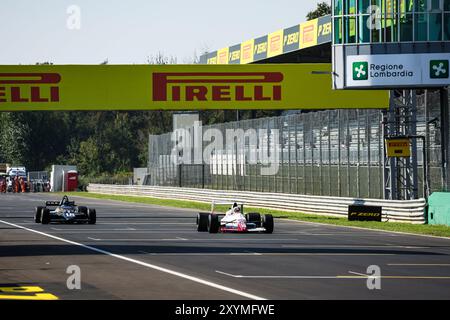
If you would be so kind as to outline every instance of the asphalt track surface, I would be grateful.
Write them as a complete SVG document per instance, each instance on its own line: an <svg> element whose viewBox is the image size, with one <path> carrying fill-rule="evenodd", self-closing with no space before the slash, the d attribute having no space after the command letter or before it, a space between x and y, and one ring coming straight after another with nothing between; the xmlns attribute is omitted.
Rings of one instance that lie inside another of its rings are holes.
<svg viewBox="0 0 450 320"><path fill-rule="evenodd" d="M0 195L0 299L152 299L193 300L288 299L450 299L450 239L444 239L338 227L276 219L274 234L219 234L197 233L195 223L196 211L189 210L94 199L74 198L78 204L96 208L98 217L97 225L63 224L40 225L33 222L34 207L40 205L46 200L58 200L55 195L46 194ZM73 265L79 266L81 271L81 290L69 290L66 283L69 276L67 268ZM369 290L367 268L372 265L379 265L381 272L381 290Z"/></svg>

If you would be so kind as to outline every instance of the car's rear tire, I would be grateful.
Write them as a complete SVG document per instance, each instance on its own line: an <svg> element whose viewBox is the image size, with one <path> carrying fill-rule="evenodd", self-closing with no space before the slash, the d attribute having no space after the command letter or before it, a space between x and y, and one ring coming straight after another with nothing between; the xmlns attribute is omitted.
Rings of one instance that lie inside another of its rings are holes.
<svg viewBox="0 0 450 320"><path fill-rule="evenodd" d="M37 206L39 207L35 207L35 211L34 218L35 223L41 223L42 211L45 207L43 207Z"/></svg>
<svg viewBox="0 0 450 320"><path fill-rule="evenodd" d="M260 213L249 213L245 215L245 217L248 223L249 222L261 222L261 217Z"/></svg>
<svg viewBox="0 0 450 320"><path fill-rule="evenodd" d="M218 233L220 228L220 223L219 216L215 214L210 214L208 218L208 229L209 233Z"/></svg>
<svg viewBox="0 0 450 320"><path fill-rule="evenodd" d="M41 212L42 213L41 218L41 223L44 224L49 224L51 221L50 214L50 210L46 208L43 208Z"/></svg>
<svg viewBox="0 0 450 320"><path fill-rule="evenodd" d="M269 234L273 233L274 227L274 220L272 215L270 214L266 214L264 215L263 216L262 224L264 229L265 227L265 233L269 233Z"/></svg>
<svg viewBox="0 0 450 320"><path fill-rule="evenodd" d="M208 230L208 219L209 213L204 213L200 212L197 216L197 231L200 232L207 232Z"/></svg>
<svg viewBox="0 0 450 320"><path fill-rule="evenodd" d="M89 209L87 210L88 216L88 223L92 225L95 224L96 224L96 218L97 220L96 214L96 210L94 209Z"/></svg>

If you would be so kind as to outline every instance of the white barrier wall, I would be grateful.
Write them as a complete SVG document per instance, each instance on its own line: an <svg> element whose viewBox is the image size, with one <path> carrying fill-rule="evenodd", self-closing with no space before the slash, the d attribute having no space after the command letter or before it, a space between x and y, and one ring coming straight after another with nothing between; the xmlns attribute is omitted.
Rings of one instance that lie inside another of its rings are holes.
<svg viewBox="0 0 450 320"><path fill-rule="evenodd" d="M97 184L90 184L87 189L89 192L96 193L136 196L143 196L167 199L183 200L203 202L209 203L213 200L220 201L243 202L249 206L279 210L304 212L305 213L322 215L343 216L347 216L348 212L348 206L353 204L362 205L382 206L383 210L383 220L394 222L406 222L416 224L425 224L424 210L426 205L425 199L406 201L396 201L373 199L364 199L333 197L311 196L303 195L234 191L230 191L168 187L134 186L101 185Z"/></svg>

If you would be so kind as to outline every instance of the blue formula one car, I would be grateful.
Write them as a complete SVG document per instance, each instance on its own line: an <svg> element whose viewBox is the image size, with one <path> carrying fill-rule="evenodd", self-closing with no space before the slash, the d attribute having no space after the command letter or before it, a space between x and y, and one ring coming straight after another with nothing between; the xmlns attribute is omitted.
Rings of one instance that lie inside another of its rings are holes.
<svg viewBox="0 0 450 320"><path fill-rule="evenodd" d="M47 201L44 208L40 206L35 208L34 221L37 223L47 224L52 223L81 223L96 224L96 210L82 206L77 206L74 201L69 201L69 197L64 196L61 201Z"/></svg>

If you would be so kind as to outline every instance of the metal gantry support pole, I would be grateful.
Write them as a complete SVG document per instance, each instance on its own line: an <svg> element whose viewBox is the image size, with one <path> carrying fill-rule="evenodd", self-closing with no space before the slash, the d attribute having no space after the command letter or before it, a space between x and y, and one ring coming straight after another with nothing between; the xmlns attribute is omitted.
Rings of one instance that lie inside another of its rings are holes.
<svg viewBox="0 0 450 320"><path fill-rule="evenodd" d="M338 158L338 174L337 178L338 190L338 195L340 198L342 194L341 187L341 110L338 110L338 140L337 144Z"/></svg>
<svg viewBox="0 0 450 320"><path fill-rule="evenodd" d="M385 199L398 200L418 199L418 173L417 150L417 143L414 139L411 144L411 158L388 158L384 151L384 171ZM391 90L390 95L390 109L385 115L384 119L383 134L384 139L389 138L403 136L416 136L417 130L417 102L415 90Z"/></svg>
<svg viewBox="0 0 450 320"><path fill-rule="evenodd" d="M449 93L448 88L444 88L440 90L441 117L441 143L442 165L442 186L445 191L450 191L450 168L449 164L450 158L450 135L449 124L450 120L449 111Z"/></svg>

